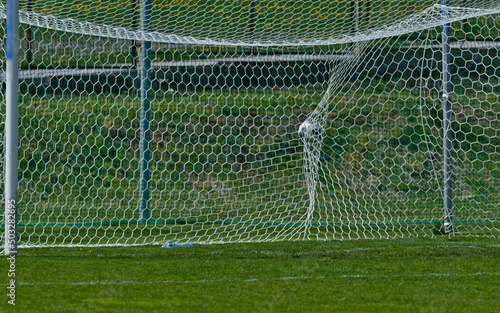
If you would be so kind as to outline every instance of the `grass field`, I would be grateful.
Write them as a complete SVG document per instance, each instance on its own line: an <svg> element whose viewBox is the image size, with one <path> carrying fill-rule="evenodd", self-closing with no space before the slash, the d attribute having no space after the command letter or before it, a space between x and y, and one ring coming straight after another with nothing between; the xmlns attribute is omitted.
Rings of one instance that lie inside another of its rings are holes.
<svg viewBox="0 0 500 313"><path fill-rule="evenodd" d="M20 250L15 263L16 294L15 309L19 312L499 312L498 293L500 289L500 241L496 239L453 237L438 237L426 239L337 241L316 241L195 246L191 248L162 249L157 246L100 248L37 248ZM2 256L0 263L4 289L8 284L7 273L10 261ZM7 302L8 298L5 292L0 303L0 312L16 311Z"/></svg>

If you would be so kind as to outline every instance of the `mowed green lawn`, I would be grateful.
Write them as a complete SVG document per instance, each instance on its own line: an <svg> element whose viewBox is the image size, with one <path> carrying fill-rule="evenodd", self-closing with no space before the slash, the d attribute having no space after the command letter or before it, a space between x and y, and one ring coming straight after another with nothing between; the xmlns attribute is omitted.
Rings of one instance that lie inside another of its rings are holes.
<svg viewBox="0 0 500 313"><path fill-rule="evenodd" d="M16 293L15 308L8 304L7 292L3 293L0 311L37 312L496 312L500 311L498 299L500 288L500 240L494 239L454 237L439 237L422 239L257 243L195 246L191 248L164 249L157 246L88 248L32 248L20 250L15 263ZM8 258L3 256L0 261L4 290L8 285Z"/></svg>

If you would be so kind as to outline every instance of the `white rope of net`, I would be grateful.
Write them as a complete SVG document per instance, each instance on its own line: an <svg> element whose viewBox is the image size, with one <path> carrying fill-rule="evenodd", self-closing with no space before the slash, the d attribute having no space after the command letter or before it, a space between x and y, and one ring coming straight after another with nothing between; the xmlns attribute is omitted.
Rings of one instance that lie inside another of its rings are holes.
<svg viewBox="0 0 500 313"><path fill-rule="evenodd" d="M87 35L129 40L140 40L163 43L195 45L240 46L268 47L275 46L321 46L351 43L384 38L411 33L439 26L445 23L450 23L465 19L490 15L500 13L500 3L488 6L475 8L465 7L447 7L437 4L423 10L419 13L410 15L398 21L354 34L340 34L336 36L323 38L296 38L292 37L279 39L271 39L265 35L257 36L254 40L220 37L208 38L179 35L172 33L134 31L126 28L107 25L102 25L70 18L59 18L55 16L20 10L20 23L54 30ZM0 17L6 19L6 7L4 3L0 3ZM443 15L443 10L446 10L446 15Z"/></svg>

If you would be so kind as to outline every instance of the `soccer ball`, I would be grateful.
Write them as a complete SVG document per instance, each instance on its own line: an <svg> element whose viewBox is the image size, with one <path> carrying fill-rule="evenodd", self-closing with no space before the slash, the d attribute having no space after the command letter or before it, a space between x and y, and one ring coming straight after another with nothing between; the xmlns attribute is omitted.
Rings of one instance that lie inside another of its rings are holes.
<svg viewBox="0 0 500 313"><path fill-rule="evenodd" d="M316 122L311 120L306 120L300 125L298 133L300 138L303 139L308 139L313 137L318 136L321 134L321 129L320 125Z"/></svg>

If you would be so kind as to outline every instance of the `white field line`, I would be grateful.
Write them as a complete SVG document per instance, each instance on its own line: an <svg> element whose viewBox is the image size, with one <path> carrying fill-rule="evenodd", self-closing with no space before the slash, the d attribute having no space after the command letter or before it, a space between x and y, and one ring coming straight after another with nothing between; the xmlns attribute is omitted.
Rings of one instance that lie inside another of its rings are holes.
<svg viewBox="0 0 500 313"><path fill-rule="evenodd" d="M346 253L362 251L370 251L392 249L395 247L391 246L382 246L380 247L364 247L345 249L317 250L306 251L300 252L285 252L281 250L270 251L268 250L251 250L246 252L242 252L239 254L253 254L276 255L283 255L287 254L292 255L308 255L326 253ZM459 247L472 249L491 248L500 248L500 244L471 245L470 243L464 244L457 243L455 244L451 243L451 244L436 245L420 246L405 246L405 249L434 249L441 248L446 249L451 248L455 248ZM215 250L208 254L224 254L224 250Z"/></svg>
<svg viewBox="0 0 500 313"><path fill-rule="evenodd" d="M487 272L465 273L463 274L451 272L443 272L441 273L405 274L397 275L365 275L361 274L343 275L330 275L326 276L322 275L316 276L297 276L266 278L257 278L239 279L227 280L223 279L211 280L193 280L181 281L169 280L147 281L90 281L68 282L39 282L19 281L15 285L24 286L81 286L104 285L141 285L174 284L193 284L216 283L246 283L272 281L310 280L329 279L369 279L392 278L421 277L425 278L430 277L465 277L488 276L500 276L500 272Z"/></svg>
<svg viewBox="0 0 500 313"><path fill-rule="evenodd" d="M394 247L380 246L382 247L362 247L345 249L314 250L299 252L286 252L282 250L250 250L236 253L240 255L251 254L276 255L307 255L331 253L347 253L361 251L371 251L391 249ZM500 248L500 244L484 244L472 245L468 243L463 244L459 243L447 243L442 245L412 246L405 246L405 249L432 249L441 248L446 249L459 247L472 249L491 248ZM58 254L55 252L51 252L49 253L42 250L55 247L32 247L32 249L40 249L42 253L38 253L37 257L52 256ZM82 256L86 250L98 249L103 247L85 247L81 253L71 254L65 254L64 257L75 257ZM228 254L234 255L235 253L217 249L206 253L211 254L215 254L219 255ZM173 248L171 249L162 249L167 253L173 253L176 251L185 251L179 249L187 249L185 248ZM108 255L99 253L92 253L92 256L105 258L109 257ZM133 256L135 257L142 256L150 256L150 253L138 253ZM210 246L205 244L195 244L195 246ZM75 247L57 247L61 249L73 248ZM214 249L217 245L213 245ZM159 249L162 246L158 245Z"/></svg>

